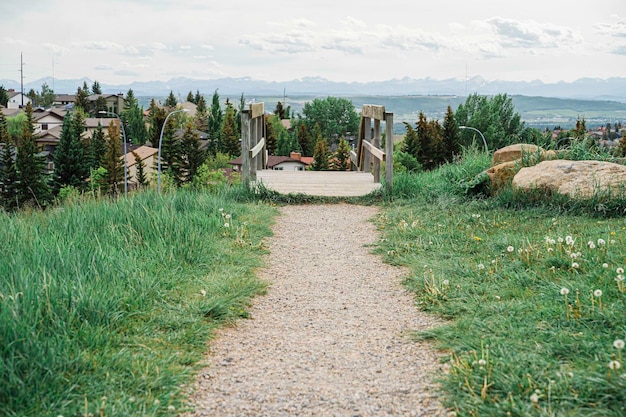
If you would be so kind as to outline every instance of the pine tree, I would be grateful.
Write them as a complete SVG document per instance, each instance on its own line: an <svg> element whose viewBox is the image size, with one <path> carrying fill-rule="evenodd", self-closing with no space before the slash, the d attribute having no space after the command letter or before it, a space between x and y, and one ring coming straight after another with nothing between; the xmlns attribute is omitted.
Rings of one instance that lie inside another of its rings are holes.
<svg viewBox="0 0 626 417"><path fill-rule="evenodd" d="M102 94L102 90L99 82L96 79L93 84L91 90L92 94L95 95L100 95Z"/></svg>
<svg viewBox="0 0 626 417"><path fill-rule="evenodd" d="M7 124L5 116L0 109L0 205L7 211L13 211L16 207L17 202L15 198L16 194L17 177L14 154L15 150L15 144L10 138L7 129Z"/></svg>
<svg viewBox="0 0 626 417"><path fill-rule="evenodd" d="M264 115L265 125L265 132L266 149L269 155L276 155L277 147L277 142L273 126L270 115Z"/></svg>
<svg viewBox="0 0 626 417"><path fill-rule="evenodd" d="M202 95L200 94L199 90L197 90L194 99L194 104L198 105L200 103L200 99L202 99L205 103L206 105L206 101Z"/></svg>
<svg viewBox="0 0 626 417"><path fill-rule="evenodd" d="M178 103L176 98L173 93L173 91L170 91L170 93L167 98L164 104L165 107L172 108L176 108L176 107Z"/></svg>
<svg viewBox="0 0 626 417"><path fill-rule="evenodd" d="M85 83L84 88L78 87L75 99L74 108L76 109L81 108L85 113L89 113L90 109L89 96L89 92L88 88Z"/></svg>
<svg viewBox="0 0 626 417"><path fill-rule="evenodd" d="M145 163L138 153L132 151L133 156L135 157L136 173L136 179L138 188L144 188L149 185L149 181L147 178L145 170Z"/></svg>
<svg viewBox="0 0 626 417"><path fill-rule="evenodd" d="M314 154L314 160L311 165L311 169L317 171L327 171L329 168L329 159L330 153L327 141L320 134L317 138Z"/></svg>
<svg viewBox="0 0 626 417"><path fill-rule="evenodd" d="M304 123L300 123L298 126L297 140L300 146L303 156L309 157L313 155L313 144L310 132Z"/></svg>
<svg viewBox="0 0 626 417"><path fill-rule="evenodd" d="M460 150L460 142L459 129L453 112L451 106L448 106L444 117L443 128L443 141L444 157L447 162L451 162L454 158L455 155L459 154Z"/></svg>
<svg viewBox="0 0 626 417"><path fill-rule="evenodd" d="M138 101L135 97L132 89L129 89L125 103L124 109L120 115L125 127L125 131L127 139L130 143L137 145L143 145L148 138L148 133L144 122L143 109L139 107Z"/></svg>
<svg viewBox="0 0 626 417"><path fill-rule="evenodd" d="M224 121L223 122L220 137L221 135L223 146L220 151L233 157L238 157L241 153L241 146L239 142L239 136L237 133L235 119L235 111L232 104L228 103L225 113Z"/></svg>
<svg viewBox="0 0 626 417"><path fill-rule="evenodd" d="M408 122L404 122L406 133L403 143L402 151L410 155L415 158L418 158L418 156L421 152L420 148L420 144L417 132Z"/></svg>
<svg viewBox="0 0 626 417"><path fill-rule="evenodd" d="M179 181L181 177L179 159L180 161L180 142L176 137L175 132L174 121L170 118L164 128L163 133L163 137L161 149L161 172L167 172L175 179ZM155 170L158 170L158 159L155 163Z"/></svg>
<svg viewBox="0 0 626 417"><path fill-rule="evenodd" d="M106 173L104 181L107 186L109 194L116 198L119 194L119 184L123 182L124 168L122 160L120 159L122 155L121 148L122 141L119 127L111 120L108 129L108 137L107 150L104 161L102 166L106 169Z"/></svg>
<svg viewBox="0 0 626 417"><path fill-rule="evenodd" d="M104 130L102 125L99 122L97 127L92 134L92 136L89 143L87 155L88 163L88 170L90 171L94 170L98 168L102 165L104 161L107 148L107 143Z"/></svg>
<svg viewBox="0 0 626 417"><path fill-rule="evenodd" d="M208 109L206 105L206 102L203 96L198 94L198 99L197 103L196 112L194 119L195 126L198 131L206 133L208 130Z"/></svg>
<svg viewBox="0 0 626 417"><path fill-rule="evenodd" d="M211 155L215 155L217 152L222 150L221 137L220 138L223 116L222 110L220 104L218 90L215 91L212 97L212 102L209 113L208 124L208 135L210 143L209 147Z"/></svg>
<svg viewBox="0 0 626 417"><path fill-rule="evenodd" d="M194 131L194 127L192 123L187 123L184 132L180 147L179 163L180 165L181 183L192 183L193 179L197 174L199 169L206 160L206 153L200 149L200 142L198 134Z"/></svg>
<svg viewBox="0 0 626 417"><path fill-rule="evenodd" d="M158 107L153 99L151 102L149 113L150 115L150 127L148 133L148 139L153 147L158 147L161 131L164 123L167 116L167 111L163 108Z"/></svg>
<svg viewBox="0 0 626 417"><path fill-rule="evenodd" d="M22 136L18 143L16 159L17 184L16 191L18 206L42 207L46 206L52 196L47 181L45 170L45 162L44 158L38 155L39 151L34 140L34 133L32 112L33 112L32 106L29 102L26 107L26 121L23 127Z"/></svg>
<svg viewBox="0 0 626 417"><path fill-rule="evenodd" d="M195 98L192 92L190 91L189 91L187 96L186 101L191 103L198 104L195 102Z"/></svg>
<svg viewBox="0 0 626 417"><path fill-rule="evenodd" d="M339 171L347 171L350 167L350 147L347 141L342 137L339 142L337 149L335 150L333 164L332 169Z"/></svg>
<svg viewBox="0 0 626 417"><path fill-rule="evenodd" d="M85 119L81 109L72 113L68 112L65 116L60 137L58 146L55 150L54 159L55 168L54 173L54 184L55 192L58 192L62 187L71 186L82 191L86 186L86 180L89 174L89 159L85 154L85 147L81 139L81 135L84 130Z"/></svg>

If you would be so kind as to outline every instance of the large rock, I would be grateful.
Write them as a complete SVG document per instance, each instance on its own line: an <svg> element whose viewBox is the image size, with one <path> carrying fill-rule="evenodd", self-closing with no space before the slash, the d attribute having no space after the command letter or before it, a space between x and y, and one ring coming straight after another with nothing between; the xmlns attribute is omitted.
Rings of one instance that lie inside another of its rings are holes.
<svg viewBox="0 0 626 417"><path fill-rule="evenodd" d="M591 160L582 161L560 160L542 161L535 166L523 168L514 176L512 183L514 188L528 191L538 189L569 196L573 198L586 199L592 197L596 192L604 193L608 192L623 193L626 187L626 166L613 163Z"/></svg>
<svg viewBox="0 0 626 417"><path fill-rule="evenodd" d="M525 155L533 161L533 163L543 160L555 159L557 154L553 151L546 151L541 147L531 144L520 143L507 146L494 152L492 163L492 167L502 163L519 160Z"/></svg>

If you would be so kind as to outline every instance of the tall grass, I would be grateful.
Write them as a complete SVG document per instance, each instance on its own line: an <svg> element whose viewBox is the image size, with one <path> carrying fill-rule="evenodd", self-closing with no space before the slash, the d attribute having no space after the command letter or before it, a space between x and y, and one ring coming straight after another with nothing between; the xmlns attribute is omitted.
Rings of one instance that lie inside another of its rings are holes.
<svg viewBox="0 0 626 417"><path fill-rule="evenodd" d="M626 266L626 222L622 216L616 216L620 202L611 203L608 195L577 202L556 196L515 194L509 187L495 198L473 198L464 193L456 174L473 171L471 159L466 158L456 167L444 167L438 172L417 175L411 178L410 194L394 182L393 193L400 192L378 220L384 235L379 250L391 263L409 266L411 271L405 283L414 293L419 306L448 320L444 326L416 336L432 339L442 350L450 371L441 377L444 403L460 416L626 416L626 375L622 344L626 337L624 270ZM605 205L605 210L598 210L598 204Z"/></svg>
<svg viewBox="0 0 626 417"><path fill-rule="evenodd" d="M185 405L181 386L188 382L216 323L245 315L246 301L265 287L252 274L263 252L261 239L268 235L274 211L266 205L236 203L225 194L219 196L188 191L169 194L142 193L116 202L86 202L41 213L14 215L0 214L0 369L0 415L70 416L87 414L122 415L173 415Z"/></svg>

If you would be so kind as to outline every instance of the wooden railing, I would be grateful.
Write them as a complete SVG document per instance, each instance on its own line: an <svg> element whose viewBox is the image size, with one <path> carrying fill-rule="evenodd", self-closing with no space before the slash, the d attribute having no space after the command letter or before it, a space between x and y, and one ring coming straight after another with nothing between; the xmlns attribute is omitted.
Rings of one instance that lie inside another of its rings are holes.
<svg viewBox="0 0 626 417"><path fill-rule="evenodd" d="M385 161L385 180L388 187L391 187L393 179L393 113L387 113L384 106L374 105L363 105L361 113L358 141L356 152L351 151L351 161L358 171L372 172L374 178L374 182L380 183L380 170L381 162ZM381 121L385 121L385 136L386 138L384 151L380 148L381 140ZM374 121L373 132L372 131L372 120Z"/></svg>
<svg viewBox="0 0 626 417"><path fill-rule="evenodd" d="M256 181L257 170L266 168L267 162L267 155L264 134L265 127L264 114L264 103L253 103L249 105L249 110L242 111L241 120L242 172L242 179L244 186L248 188L251 182Z"/></svg>

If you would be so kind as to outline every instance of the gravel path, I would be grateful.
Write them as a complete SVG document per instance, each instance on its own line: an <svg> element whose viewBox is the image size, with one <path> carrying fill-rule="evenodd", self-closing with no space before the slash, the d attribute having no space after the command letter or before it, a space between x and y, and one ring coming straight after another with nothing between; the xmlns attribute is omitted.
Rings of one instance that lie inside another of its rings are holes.
<svg viewBox="0 0 626 417"><path fill-rule="evenodd" d="M260 276L271 284L267 295L256 298L251 311L251 320L240 320L236 326L223 329L212 343L207 367L199 373L192 398L196 411L191 416L444 416L432 381L433 376L442 370L437 354L427 343L414 343L409 338L411 331L432 328L438 321L416 310L412 297L402 288L401 281L405 270L384 264L367 246L377 241L377 230L368 220L377 215L377 208L351 205L285 206L274 228L274 235L268 242L271 254Z"/></svg>

